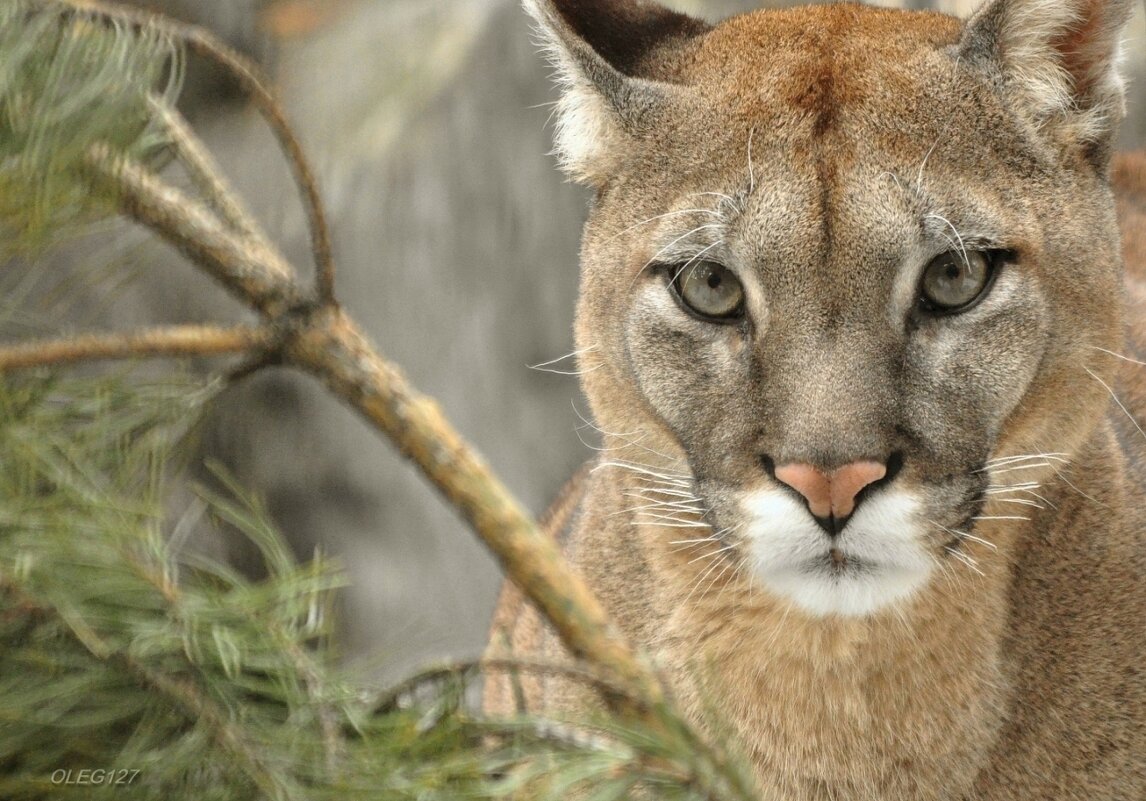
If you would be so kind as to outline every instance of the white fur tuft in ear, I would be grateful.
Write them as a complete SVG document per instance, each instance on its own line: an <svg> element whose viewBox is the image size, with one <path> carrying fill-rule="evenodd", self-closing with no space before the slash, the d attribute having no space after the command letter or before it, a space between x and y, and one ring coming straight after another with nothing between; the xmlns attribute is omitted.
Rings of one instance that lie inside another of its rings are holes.
<svg viewBox="0 0 1146 801"><path fill-rule="evenodd" d="M561 168L577 181L596 185L610 170L611 154L617 154L623 146L616 114L600 93L579 81L570 81L566 86L556 108L556 121L554 137L554 153Z"/></svg>
<svg viewBox="0 0 1146 801"><path fill-rule="evenodd" d="M524 7L537 24L541 44L554 68L563 96L557 105L556 152L562 167L576 180L599 186L606 181L631 148L633 138L672 92L659 71L667 54L710 29L708 25L645 0L524 0Z"/></svg>
<svg viewBox="0 0 1146 801"><path fill-rule="evenodd" d="M599 183L608 174L609 154L618 152L623 143L617 111L590 77L592 67L584 62L595 55L572 36L552 7L540 0L524 0L524 6L537 25L537 42L554 72L553 77L561 93L555 107L554 154L559 165L573 180L591 185ZM608 71L607 65L599 64L596 71Z"/></svg>
<svg viewBox="0 0 1146 801"><path fill-rule="evenodd" d="M1132 14L1132 0L992 0L970 19L964 41L964 51L981 51L986 47L1001 73L1020 110L1040 129L1053 129L1060 139L1105 151L1124 112L1124 83L1120 73L1122 52L1121 36Z"/></svg>

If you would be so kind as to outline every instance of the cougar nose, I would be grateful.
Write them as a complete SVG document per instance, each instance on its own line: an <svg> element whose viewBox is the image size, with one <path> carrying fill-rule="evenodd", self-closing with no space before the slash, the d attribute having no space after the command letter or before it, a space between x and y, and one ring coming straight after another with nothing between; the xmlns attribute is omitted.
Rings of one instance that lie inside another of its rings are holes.
<svg viewBox="0 0 1146 801"><path fill-rule="evenodd" d="M856 507L858 494L866 487L884 478L888 474L887 465L874 461L857 461L826 473L811 464L791 463L776 467L774 472L775 478L798 492L806 500L810 513L831 537L839 534Z"/></svg>

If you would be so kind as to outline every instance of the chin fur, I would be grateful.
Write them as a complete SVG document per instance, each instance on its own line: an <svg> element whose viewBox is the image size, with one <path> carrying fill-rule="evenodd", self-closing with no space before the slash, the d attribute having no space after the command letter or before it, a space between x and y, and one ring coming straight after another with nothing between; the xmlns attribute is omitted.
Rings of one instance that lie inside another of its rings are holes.
<svg viewBox="0 0 1146 801"><path fill-rule="evenodd" d="M754 577L768 591L787 600L805 612L818 616L837 615L853 617L866 616L907 600L927 582L935 563L924 546L924 533L916 518L918 500L904 492L885 491L863 502L839 537L830 538L814 521L803 506L783 490L769 489L752 492L741 503L748 522L746 527L749 563Z"/></svg>

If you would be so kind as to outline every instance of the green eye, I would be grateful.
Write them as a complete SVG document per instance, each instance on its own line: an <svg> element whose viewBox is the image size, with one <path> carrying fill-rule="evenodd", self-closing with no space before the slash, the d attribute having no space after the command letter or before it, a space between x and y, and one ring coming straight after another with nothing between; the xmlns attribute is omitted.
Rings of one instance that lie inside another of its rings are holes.
<svg viewBox="0 0 1146 801"><path fill-rule="evenodd" d="M744 294L742 284L731 271L719 263L708 261L699 261L681 268L676 268L673 286L679 299L687 308L700 317L717 322L732 322L742 317Z"/></svg>
<svg viewBox="0 0 1146 801"><path fill-rule="evenodd" d="M932 259L924 269L920 286L921 301L928 310L940 312L960 311L968 307L983 295L989 286L994 272L994 260L991 251L948 251Z"/></svg>

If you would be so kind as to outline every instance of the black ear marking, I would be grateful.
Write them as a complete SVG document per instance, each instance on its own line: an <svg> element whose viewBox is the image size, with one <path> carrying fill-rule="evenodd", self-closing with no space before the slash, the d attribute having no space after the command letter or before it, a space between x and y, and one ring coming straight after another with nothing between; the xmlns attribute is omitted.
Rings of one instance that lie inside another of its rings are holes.
<svg viewBox="0 0 1146 801"><path fill-rule="evenodd" d="M649 56L659 49L681 44L710 30L707 23L644 0L552 0L548 3L567 27L614 69L626 76L656 79L655 65L651 65Z"/></svg>
<svg viewBox="0 0 1146 801"><path fill-rule="evenodd" d="M537 22L563 91L556 114L555 151L561 165L575 180L600 187L632 149L635 136L679 95L678 67L681 53L712 27L705 23L645 0L524 0L525 8Z"/></svg>

